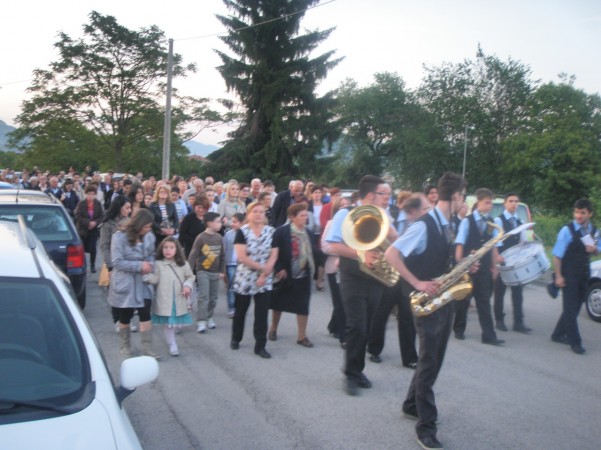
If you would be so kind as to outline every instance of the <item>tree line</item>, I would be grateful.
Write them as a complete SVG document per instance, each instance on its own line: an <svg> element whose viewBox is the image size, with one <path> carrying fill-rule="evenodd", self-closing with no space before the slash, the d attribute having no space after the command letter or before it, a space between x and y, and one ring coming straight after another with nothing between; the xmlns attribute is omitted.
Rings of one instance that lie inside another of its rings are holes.
<svg viewBox="0 0 601 450"><path fill-rule="evenodd" d="M335 29L299 31L304 12L319 0L272 0L261 2L246 0L223 0L232 14L217 17L229 32L220 39L227 50L216 49L222 63L217 69L238 101L189 97L175 90L172 138L172 171L185 175L193 171L226 179L273 179L278 186L285 186L290 178L306 178L350 188L365 173L382 174L394 181L395 187L418 190L429 180L435 180L446 170L462 171L466 152L466 176L472 189L485 186L498 193L517 191L527 201L549 212L566 211L576 198L598 194L601 160L601 97L575 88L573 77L561 74L556 82L534 80L529 66L510 58L502 60L478 47L473 58L424 67L425 75L419 87L410 90L398 73L376 73L371 84L364 86L349 78L334 90L319 97L315 92L321 80L342 60L332 51L319 54L318 48ZM160 174L167 55L165 34L155 26L136 31L120 26L114 17L92 12L79 40L62 33L56 45L60 57L46 69L36 69L30 90L31 99L24 102L12 140L22 148L19 163L56 169L87 164L103 169ZM238 126L227 137L222 148L210 155L211 163L202 167L190 164L183 143L203 129L233 122ZM192 64L184 65L182 56L174 55L174 77L182 77L196 69Z"/></svg>

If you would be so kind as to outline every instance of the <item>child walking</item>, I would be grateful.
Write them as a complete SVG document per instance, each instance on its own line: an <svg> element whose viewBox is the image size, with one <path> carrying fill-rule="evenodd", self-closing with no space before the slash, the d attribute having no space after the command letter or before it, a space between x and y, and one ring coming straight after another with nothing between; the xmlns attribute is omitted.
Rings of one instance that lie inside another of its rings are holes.
<svg viewBox="0 0 601 450"><path fill-rule="evenodd" d="M144 276L144 281L150 284L157 285L155 299L152 303L153 307L151 319L153 324L163 324L165 337L171 356L179 356L179 351L175 337L175 329L193 323L191 313L192 305L190 297L195 278L189 264L185 259L181 245L174 237L169 236L162 241L157 250L154 272Z"/></svg>
<svg viewBox="0 0 601 450"><path fill-rule="evenodd" d="M235 294L233 290L233 284L238 264L237 258L234 247L234 242L237 231L243 225L245 218L245 213L236 213L232 216L230 224L231 229L225 233L223 240L224 240L224 250L226 270L226 275L225 282L228 289L227 293L228 311L228 317L233 318L235 314Z"/></svg>
<svg viewBox="0 0 601 450"><path fill-rule="evenodd" d="M207 229L197 236L193 244L188 260L192 269L196 275L198 291L198 308L197 312L198 326L197 332L202 333L206 332L207 328L214 329L216 325L213 317L218 295L219 280L224 280L225 263L223 239L219 232L222 225L219 213L206 212L204 219Z"/></svg>

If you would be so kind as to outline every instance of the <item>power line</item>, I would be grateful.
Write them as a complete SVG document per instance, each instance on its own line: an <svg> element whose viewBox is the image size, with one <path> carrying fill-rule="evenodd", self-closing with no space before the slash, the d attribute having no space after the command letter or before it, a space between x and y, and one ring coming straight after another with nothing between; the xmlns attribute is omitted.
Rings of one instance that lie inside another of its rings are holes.
<svg viewBox="0 0 601 450"><path fill-rule="evenodd" d="M311 7L278 17L267 20L259 23L238 28L230 31L235 32L260 26L290 17L295 15L300 14L319 7L335 2L337 0L330 0L325 2ZM185 38L174 39L174 41L183 41L188 40L201 39L223 35L231 33L229 31L225 31L221 32L215 33L200 36Z"/></svg>

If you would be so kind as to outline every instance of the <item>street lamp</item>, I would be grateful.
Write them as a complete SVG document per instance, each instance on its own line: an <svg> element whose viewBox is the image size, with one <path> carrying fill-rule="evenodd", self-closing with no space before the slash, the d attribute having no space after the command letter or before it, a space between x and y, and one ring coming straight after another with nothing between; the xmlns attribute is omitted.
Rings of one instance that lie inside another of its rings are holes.
<svg viewBox="0 0 601 450"><path fill-rule="evenodd" d="M465 125L464 146L463 160L463 164L462 177L465 178L466 166L467 145L468 141L468 130L473 130L476 128L472 125Z"/></svg>

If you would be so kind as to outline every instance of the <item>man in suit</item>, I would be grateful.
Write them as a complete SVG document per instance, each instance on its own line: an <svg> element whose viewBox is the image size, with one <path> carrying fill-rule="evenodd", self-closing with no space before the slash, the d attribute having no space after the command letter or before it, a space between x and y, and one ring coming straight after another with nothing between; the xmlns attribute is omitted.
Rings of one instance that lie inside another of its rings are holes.
<svg viewBox="0 0 601 450"><path fill-rule="evenodd" d="M298 180L292 180L288 190L278 193L274 201L272 209L272 221L270 225L274 227L277 227L284 224L287 219L287 213L288 207L302 199L304 185L302 181Z"/></svg>

